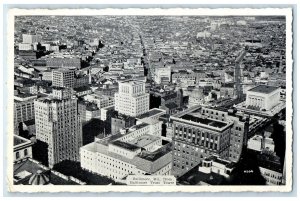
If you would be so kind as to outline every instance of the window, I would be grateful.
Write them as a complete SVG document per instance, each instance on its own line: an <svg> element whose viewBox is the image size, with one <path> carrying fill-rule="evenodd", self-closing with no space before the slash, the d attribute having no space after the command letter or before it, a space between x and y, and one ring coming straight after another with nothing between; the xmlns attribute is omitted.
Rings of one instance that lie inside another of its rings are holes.
<svg viewBox="0 0 300 201"><path fill-rule="evenodd" d="M24 151L24 155L27 156L28 154L28 150L26 148Z"/></svg>
<svg viewBox="0 0 300 201"><path fill-rule="evenodd" d="M16 159L19 159L20 157L20 153L18 152L16 152Z"/></svg>

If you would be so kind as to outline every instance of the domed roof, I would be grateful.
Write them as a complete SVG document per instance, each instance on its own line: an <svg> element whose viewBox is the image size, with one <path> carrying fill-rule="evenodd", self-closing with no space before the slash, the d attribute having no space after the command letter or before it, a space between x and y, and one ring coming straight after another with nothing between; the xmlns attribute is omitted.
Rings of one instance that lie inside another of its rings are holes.
<svg viewBox="0 0 300 201"><path fill-rule="evenodd" d="M29 184L32 185L45 185L49 183L49 179L48 176L47 176L40 170L38 170L36 174L32 175L30 179L29 180Z"/></svg>

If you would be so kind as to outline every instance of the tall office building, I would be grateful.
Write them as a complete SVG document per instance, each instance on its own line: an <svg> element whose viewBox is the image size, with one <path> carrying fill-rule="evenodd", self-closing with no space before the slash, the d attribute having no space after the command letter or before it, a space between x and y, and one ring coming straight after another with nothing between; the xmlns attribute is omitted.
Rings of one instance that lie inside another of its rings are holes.
<svg viewBox="0 0 300 201"><path fill-rule="evenodd" d="M82 131L80 115L78 114L77 103L77 98L72 98L66 95L61 95L57 96L55 92L54 96L45 97L35 100L35 111L36 133L36 138L48 144L48 154L49 166L52 167L57 163L66 160L79 161L79 149L82 145ZM71 94L67 91L61 88L61 93ZM60 90L60 89L55 89L55 91Z"/></svg>
<svg viewBox="0 0 300 201"><path fill-rule="evenodd" d="M145 113L149 111L149 94L145 92L145 83L140 81L125 81L123 82L119 82L119 92L115 94L115 110L122 114L124 114L129 116L136 117Z"/></svg>
<svg viewBox="0 0 300 201"><path fill-rule="evenodd" d="M174 145L173 158L173 174L177 176L181 176L196 166L199 165L202 160L213 155L225 159L235 162L239 161L243 146L246 142L248 130L249 119L243 115L239 115L233 112L219 110L197 106L172 116L174 137L173 140Z"/></svg>
<svg viewBox="0 0 300 201"><path fill-rule="evenodd" d="M52 86L61 87L68 87L73 88L75 84L74 70L62 69L56 69L58 70L53 70L52 75Z"/></svg>

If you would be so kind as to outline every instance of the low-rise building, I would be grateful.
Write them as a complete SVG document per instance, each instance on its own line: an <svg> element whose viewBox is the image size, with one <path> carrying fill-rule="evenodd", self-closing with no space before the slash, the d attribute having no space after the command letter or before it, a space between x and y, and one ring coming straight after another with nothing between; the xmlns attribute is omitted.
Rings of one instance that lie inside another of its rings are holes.
<svg viewBox="0 0 300 201"><path fill-rule="evenodd" d="M274 152L265 150L267 151L264 151L258 155L258 164L261 175L265 178L267 186L268 185L282 185L283 174L282 165L280 164L280 160L279 158Z"/></svg>
<svg viewBox="0 0 300 201"><path fill-rule="evenodd" d="M266 137L258 135L255 135L249 139L248 142L247 148L252 150L257 151L259 152L264 150L265 149L269 150L270 151L274 152L275 148L275 145L273 139L271 138Z"/></svg>
<svg viewBox="0 0 300 201"><path fill-rule="evenodd" d="M28 94L19 94L14 96L14 133L16 134L20 133L18 131L19 123L24 122L30 120L34 120L35 116L34 107L34 101L37 97L36 95Z"/></svg>
<svg viewBox="0 0 300 201"><path fill-rule="evenodd" d="M225 178L229 178L234 168L235 163L234 163L230 161L219 158L215 156L211 156L203 160L199 167L199 171L204 173L209 174L212 172L224 176Z"/></svg>
<svg viewBox="0 0 300 201"><path fill-rule="evenodd" d="M163 83L167 83L171 82L171 68L169 65L168 67L158 68L155 69L154 78L155 83L159 84Z"/></svg>
<svg viewBox="0 0 300 201"><path fill-rule="evenodd" d="M94 94L89 94L85 96L84 95L84 100L95 103L99 109L110 106L113 106L114 104L114 97L102 95Z"/></svg>
<svg viewBox="0 0 300 201"><path fill-rule="evenodd" d="M14 157L14 162L17 162L24 159L28 158L32 158L32 147L33 143L29 140L20 136L14 135L14 143L13 147Z"/></svg>
<svg viewBox="0 0 300 201"><path fill-rule="evenodd" d="M268 86L264 85L259 85L247 91L246 98L246 104L247 108L252 109L252 108L258 110L269 110L279 104L280 98L280 91L281 91L279 87Z"/></svg>
<svg viewBox="0 0 300 201"><path fill-rule="evenodd" d="M89 144L81 147L81 167L95 173L107 176L117 181L124 179L130 174L137 175L170 175L172 166L172 143L163 141L161 134L162 132L162 122L157 119L157 115L161 114L164 111L159 110L153 111L138 120L135 125L127 129L121 129L118 134L111 135L103 139L95 139L95 142Z"/></svg>
<svg viewBox="0 0 300 201"><path fill-rule="evenodd" d="M136 122L135 118L128 116L120 114L111 118L111 134L114 135L120 133L120 130L123 129L125 129L134 126Z"/></svg>

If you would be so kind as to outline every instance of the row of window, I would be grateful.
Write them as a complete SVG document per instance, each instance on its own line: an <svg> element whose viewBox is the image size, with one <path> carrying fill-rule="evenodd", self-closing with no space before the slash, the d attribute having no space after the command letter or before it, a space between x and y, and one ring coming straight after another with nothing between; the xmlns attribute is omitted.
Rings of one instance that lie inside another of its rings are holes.
<svg viewBox="0 0 300 201"><path fill-rule="evenodd" d="M28 149L23 149L25 150L20 150L23 151L24 157L28 156ZM20 159L20 151L18 151L16 153L16 158L17 160Z"/></svg>

